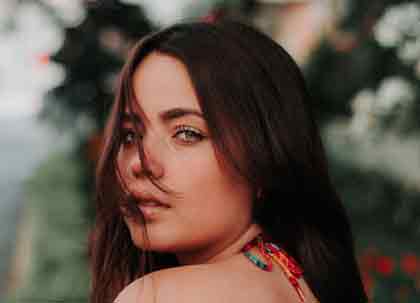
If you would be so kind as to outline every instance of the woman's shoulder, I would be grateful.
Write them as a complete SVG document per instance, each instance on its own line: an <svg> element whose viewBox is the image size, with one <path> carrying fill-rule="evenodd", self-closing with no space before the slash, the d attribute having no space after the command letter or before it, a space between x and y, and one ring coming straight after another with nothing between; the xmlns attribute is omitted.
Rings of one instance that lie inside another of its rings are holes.
<svg viewBox="0 0 420 303"><path fill-rule="evenodd" d="M248 265L244 259L239 258L230 262L226 262L219 264L208 264L184 266L156 271L136 280L126 287L118 296L114 303L135 303L139 302L150 303L154 302L163 303L172 303L181 302L185 303L194 302L208 303L221 302L241 302L245 303L258 302L262 303L281 302L296 302L296 297L290 295L290 291L287 291L287 287L281 287L281 278L279 281L279 276L273 277L272 274L262 271L258 268L251 266L242 266Z"/></svg>
<svg viewBox="0 0 420 303"><path fill-rule="evenodd" d="M200 292L205 297L205 292L212 288L212 282L214 278L213 271L210 266L204 265L189 265L165 269L150 273L134 281L124 288L117 297L114 303L130 303L141 302L148 303L157 302L161 303L172 302L197 302L197 296ZM200 300L202 303L204 300Z"/></svg>

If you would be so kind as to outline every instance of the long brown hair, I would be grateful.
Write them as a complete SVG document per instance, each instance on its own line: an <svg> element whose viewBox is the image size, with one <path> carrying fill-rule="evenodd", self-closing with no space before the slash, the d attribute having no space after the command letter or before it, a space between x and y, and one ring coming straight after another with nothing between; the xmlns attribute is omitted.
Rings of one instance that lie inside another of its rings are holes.
<svg viewBox="0 0 420 303"><path fill-rule="evenodd" d="M301 264L305 272L305 279L316 297L323 303L350 302L367 302L354 252L353 237L347 215L329 177L325 155L319 132L310 107L310 98L302 75L296 64L283 48L268 37L251 26L231 21L222 21L211 24L198 22L180 23L145 37L134 47L121 73L118 89L105 131L105 142L97 170L97 205L96 222L91 235L90 250L92 277L91 303L111 302L126 285L135 279L153 271L178 265L175 255L144 251L134 246L122 216L121 205L142 224L142 215L137 209L119 176L116 158L121 140L120 126L125 108L142 111L135 101L132 85L132 75L144 56L156 51L173 57L181 61L186 67L194 87L216 151L255 189L262 189L263 199L254 204L253 219ZM146 168L141 143L138 143L140 160ZM143 228L144 235L147 240L147 230ZM161 190L168 190L156 183Z"/></svg>

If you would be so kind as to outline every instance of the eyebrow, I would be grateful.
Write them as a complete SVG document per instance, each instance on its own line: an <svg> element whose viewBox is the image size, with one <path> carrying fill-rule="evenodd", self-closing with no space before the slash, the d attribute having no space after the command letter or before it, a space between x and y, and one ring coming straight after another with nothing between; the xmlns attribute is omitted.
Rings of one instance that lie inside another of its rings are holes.
<svg viewBox="0 0 420 303"><path fill-rule="evenodd" d="M204 119L202 114L200 111L193 109L185 108L181 108L177 107L179 108L174 108L164 111L159 114L160 119L164 122L166 123L172 120L179 119L179 118L191 115ZM138 114L134 113L132 115L128 112L124 112L122 119L123 122L130 122L132 118L133 117L136 122L141 122L141 119Z"/></svg>

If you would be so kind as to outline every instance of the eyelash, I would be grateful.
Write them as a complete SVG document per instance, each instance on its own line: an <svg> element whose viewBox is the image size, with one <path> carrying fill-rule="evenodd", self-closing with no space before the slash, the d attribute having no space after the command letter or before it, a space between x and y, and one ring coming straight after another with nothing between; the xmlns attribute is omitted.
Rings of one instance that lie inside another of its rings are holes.
<svg viewBox="0 0 420 303"><path fill-rule="evenodd" d="M185 134L188 133L194 137L196 138L193 140L185 140L181 139L184 145L185 144L193 144L202 140L205 137L201 133L194 128L186 125L180 125L175 128L176 132L173 137L175 137L183 133ZM134 142L136 135L135 130L126 128L122 130L122 145L126 146L134 143ZM127 143L127 138L131 134L132 138L129 143L128 141Z"/></svg>
<svg viewBox="0 0 420 303"><path fill-rule="evenodd" d="M183 142L187 144L192 144L201 141L204 137L201 133L194 128L186 125L180 125L176 127L176 132L174 136L174 137L178 135L179 134L184 133L184 134L188 133L194 136L195 137L194 141L184 140L182 140Z"/></svg>

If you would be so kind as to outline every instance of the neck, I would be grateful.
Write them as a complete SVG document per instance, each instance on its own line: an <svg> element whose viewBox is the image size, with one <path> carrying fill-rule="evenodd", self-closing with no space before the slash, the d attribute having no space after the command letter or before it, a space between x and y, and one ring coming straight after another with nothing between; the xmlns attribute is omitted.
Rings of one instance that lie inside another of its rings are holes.
<svg viewBox="0 0 420 303"><path fill-rule="evenodd" d="M241 232L239 235L236 235L217 245L215 245L202 251L191 253L192 252L184 253L177 253L176 255L179 263L183 265L204 264L216 263L229 258L235 255L240 253L243 246L251 240L255 238L258 234L262 232L262 227L254 223L249 225L246 230Z"/></svg>

